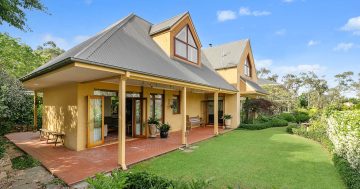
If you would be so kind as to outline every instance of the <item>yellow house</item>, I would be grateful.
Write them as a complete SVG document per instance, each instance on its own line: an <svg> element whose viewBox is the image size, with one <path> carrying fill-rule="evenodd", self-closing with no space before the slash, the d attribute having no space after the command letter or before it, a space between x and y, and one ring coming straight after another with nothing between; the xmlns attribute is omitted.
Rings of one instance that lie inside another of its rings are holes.
<svg viewBox="0 0 360 189"><path fill-rule="evenodd" d="M42 126L46 129L65 133L65 140L64 144L67 148L78 151L104 144L105 140L112 139L118 140L118 162L125 170L125 139L147 137L149 131L147 123L148 118L155 117L164 123L169 123L172 131L182 131L182 143L185 143L187 115L191 117L199 116L209 125L213 126L215 135L218 134L218 127L222 122L221 115L230 114L233 118L230 127L236 128L240 122L240 101L243 96L253 96L266 94L256 84L257 79L250 44L248 40L203 49L190 15L186 12L158 24L152 24L144 19L132 14L117 22L85 41L38 68L21 79L25 87L35 91L35 99L39 91L43 96L43 114ZM229 57L228 51L234 55L229 63Z"/></svg>

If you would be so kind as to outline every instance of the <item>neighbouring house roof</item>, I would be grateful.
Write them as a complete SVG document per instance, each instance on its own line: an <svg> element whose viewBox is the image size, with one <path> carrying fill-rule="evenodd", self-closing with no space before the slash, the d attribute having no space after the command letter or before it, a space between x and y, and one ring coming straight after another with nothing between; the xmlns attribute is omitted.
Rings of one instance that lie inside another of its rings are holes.
<svg viewBox="0 0 360 189"><path fill-rule="evenodd" d="M188 14L188 12L184 12L184 13L177 15L169 19L157 24L152 25L150 29L150 35L155 35L153 34L159 33L166 30L171 28L173 26L187 14Z"/></svg>
<svg viewBox="0 0 360 189"><path fill-rule="evenodd" d="M278 83L270 80L259 78L258 78L257 82L260 86L265 85L282 85Z"/></svg>
<svg viewBox="0 0 360 189"><path fill-rule="evenodd" d="M242 76L240 76L241 79L245 81L247 85L248 85L255 90L255 92L261 93L263 94L267 94L269 93L265 90L255 82L246 78Z"/></svg>
<svg viewBox="0 0 360 189"><path fill-rule="evenodd" d="M115 68L127 71L176 80L233 91L238 90L227 82L210 67L205 64L199 67L195 66L172 59L163 51L151 37L149 33L152 26L151 23L133 14L132 14L119 21L92 37L76 46L24 76L21 80L25 81L43 74L63 66L72 62L80 62L107 67Z"/></svg>
<svg viewBox="0 0 360 189"><path fill-rule="evenodd" d="M203 54L205 55L207 59L209 64L215 69L219 69L235 67L239 64L240 60L241 57L248 42L248 39L244 39L246 40L241 40L224 44L212 47L207 47L209 48L202 49Z"/></svg>

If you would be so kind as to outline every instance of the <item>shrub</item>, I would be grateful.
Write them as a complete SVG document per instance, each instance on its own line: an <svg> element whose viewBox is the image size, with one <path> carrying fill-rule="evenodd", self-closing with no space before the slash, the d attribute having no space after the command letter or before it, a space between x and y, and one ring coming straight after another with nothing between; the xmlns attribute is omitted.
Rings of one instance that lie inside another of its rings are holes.
<svg viewBox="0 0 360 189"><path fill-rule="evenodd" d="M328 117L327 122L328 124L327 133L334 146L335 153L344 158L349 162L351 166L360 172L360 110L355 110L351 111L333 111L331 115Z"/></svg>
<svg viewBox="0 0 360 189"><path fill-rule="evenodd" d="M360 187L360 173L350 166L349 162L345 159L335 154L333 156L333 160L334 164L340 175L344 181L348 189L359 189Z"/></svg>
<svg viewBox="0 0 360 189"><path fill-rule="evenodd" d="M7 143L0 135L0 159L4 156L6 149L6 143Z"/></svg>
<svg viewBox="0 0 360 189"><path fill-rule="evenodd" d="M138 172L134 173L130 172L122 172L121 170L117 170L112 172L110 176L106 176L105 174L98 174L93 178L89 178L86 180L89 184L91 189L110 189L114 188L125 189L137 189L148 188L165 189L171 187L171 181L161 177L145 172Z"/></svg>
<svg viewBox="0 0 360 189"><path fill-rule="evenodd" d="M300 111L294 113L295 120L297 123L301 123L308 122L310 119L310 117L308 113L304 112L298 112Z"/></svg>
<svg viewBox="0 0 360 189"><path fill-rule="evenodd" d="M277 118L272 118L269 122L271 125L271 127L278 127L287 126L288 124L289 123L285 120Z"/></svg>
<svg viewBox="0 0 360 189"><path fill-rule="evenodd" d="M34 167L40 165L40 162L34 159L29 155L26 154L12 159L11 160L12 164L12 168L15 169L20 169L20 170L29 168Z"/></svg>
<svg viewBox="0 0 360 189"><path fill-rule="evenodd" d="M286 128L286 132L290 134L291 134L295 133L293 131L293 129L295 129L299 128L299 125L295 123L289 123L287 127Z"/></svg>
<svg viewBox="0 0 360 189"><path fill-rule="evenodd" d="M241 123L239 127L240 128L241 128L249 130L260 130L264 129L269 128L271 127L271 123L267 122L268 123L259 123L249 124Z"/></svg>
<svg viewBox="0 0 360 189"><path fill-rule="evenodd" d="M211 179L209 180L200 180L194 179L190 181L178 180L172 182L172 186L171 186L167 189L204 189L209 188L209 187L211 184Z"/></svg>
<svg viewBox="0 0 360 189"><path fill-rule="evenodd" d="M270 117L262 115L259 115L254 121L254 123L265 123L270 121L272 119Z"/></svg>
<svg viewBox="0 0 360 189"><path fill-rule="evenodd" d="M285 120L289 122L295 122L296 120L294 115L290 113L282 113L277 116L277 117L281 119Z"/></svg>

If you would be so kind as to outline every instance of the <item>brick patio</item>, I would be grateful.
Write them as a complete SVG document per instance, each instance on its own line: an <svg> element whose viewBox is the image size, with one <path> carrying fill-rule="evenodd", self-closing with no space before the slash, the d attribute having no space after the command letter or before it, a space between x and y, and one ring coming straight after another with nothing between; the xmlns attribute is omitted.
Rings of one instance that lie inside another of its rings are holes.
<svg viewBox="0 0 360 189"><path fill-rule="evenodd" d="M27 132L23 132L21 133L13 133L6 135L7 138L17 145L21 149L40 161L49 171L64 181L69 185L72 185L100 172L108 172L117 168L118 168L117 159L117 143L102 146L77 152L61 146L54 147L54 144L48 144L44 141L39 141L39 133ZM181 131L169 133L169 138L165 139L155 138L157 139L140 139L128 141L126 143L126 164L131 165L156 156L178 149L181 145ZM207 127L203 128L193 128L189 137L189 143L194 143L213 137L213 127ZM225 131L219 128L220 133Z"/></svg>

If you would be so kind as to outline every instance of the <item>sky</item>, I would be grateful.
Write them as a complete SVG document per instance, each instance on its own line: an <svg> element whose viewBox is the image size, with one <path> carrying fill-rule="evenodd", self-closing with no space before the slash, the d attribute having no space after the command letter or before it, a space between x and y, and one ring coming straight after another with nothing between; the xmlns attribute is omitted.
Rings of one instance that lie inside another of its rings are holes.
<svg viewBox="0 0 360 189"><path fill-rule="evenodd" d="M122 1L114 0L42 0L43 4L48 8L47 13L35 11L27 11L27 23L32 32L24 32L5 24L0 27L0 32L6 32L34 48L49 40L55 41L61 48L68 49L95 34L123 17L133 13L153 23L157 23L184 12L189 11L203 46L208 47L210 43L216 45L246 38L250 39L257 69L264 67L281 76L290 73L313 71L328 80L330 86L334 85L333 75L346 71L360 72L360 0L354 0L239 0L235 1L219 0L196 0L148 1L142 0Z"/></svg>

